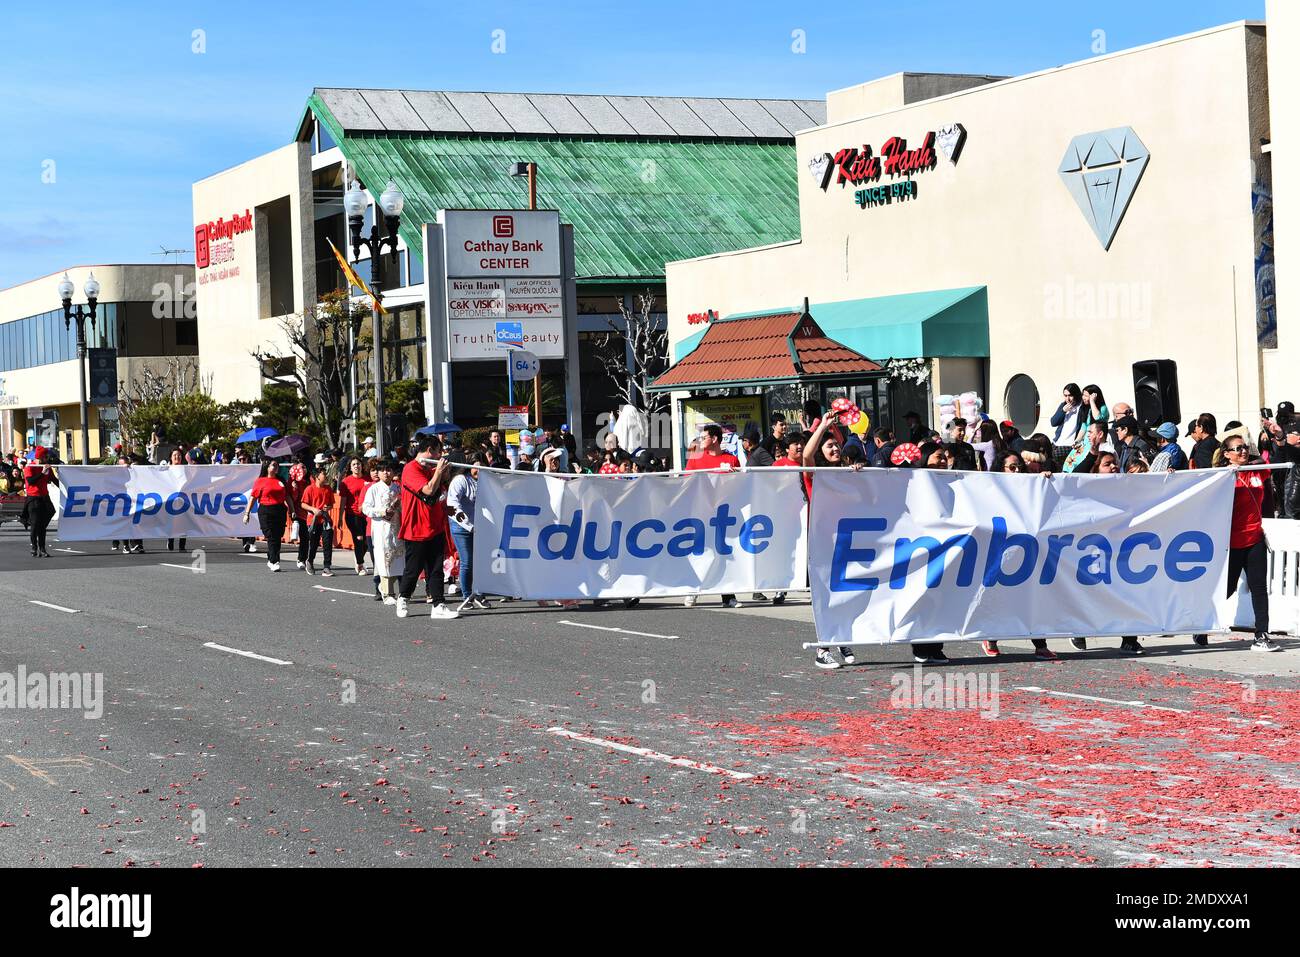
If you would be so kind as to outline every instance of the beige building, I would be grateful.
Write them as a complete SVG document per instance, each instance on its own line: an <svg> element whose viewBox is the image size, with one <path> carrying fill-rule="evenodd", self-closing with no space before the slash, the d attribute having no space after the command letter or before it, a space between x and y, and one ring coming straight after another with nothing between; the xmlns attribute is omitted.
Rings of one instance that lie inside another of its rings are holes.
<svg viewBox="0 0 1300 957"><path fill-rule="evenodd" d="M85 325L87 347L116 349L116 391L96 397L93 380L88 380L90 458L96 462L116 440L116 399L118 392L134 383L147 367L163 370L176 358L189 367L197 364L198 334L194 300L194 268L188 264L105 264L69 267L65 270L74 287L73 303L86 308L84 286L91 273L100 284L96 321ZM75 319L66 326L58 288L64 270L0 291L0 444L5 452L38 444L56 448L64 461L82 461L80 392Z"/></svg>
<svg viewBox="0 0 1300 957"><path fill-rule="evenodd" d="M209 345L201 355L201 375L218 402L257 399L262 393L263 375L252 353L291 356L279 318L300 313L315 302L315 263L313 223L312 155L309 143L295 142L195 183L192 190L195 231L195 282L203 340Z"/></svg>
<svg viewBox="0 0 1300 957"><path fill-rule="evenodd" d="M719 319L758 313L787 313L808 299L811 316L826 336L875 361L931 359L924 390L900 380L851 393L876 422L897 427L912 406L936 425L940 395L976 391L994 419L1011 418L1024 432L1047 431L1065 383L1100 384L1109 402L1135 401L1134 361L1166 358L1176 364L1183 422L1204 410L1254 425L1260 407L1300 397L1296 375L1300 309L1278 323L1273 286L1269 89L1298 90L1295 10L1286 10L1288 54L1275 44L1267 59L1264 24L1240 22L1032 74L1004 79L904 74L829 93L826 124L796 134L801 239L667 264L670 352L674 363L687 358ZM1278 138L1290 179L1279 182L1279 198L1296 205L1295 150ZM811 385L801 394L828 400L832 393ZM791 408L788 384L772 408Z"/></svg>

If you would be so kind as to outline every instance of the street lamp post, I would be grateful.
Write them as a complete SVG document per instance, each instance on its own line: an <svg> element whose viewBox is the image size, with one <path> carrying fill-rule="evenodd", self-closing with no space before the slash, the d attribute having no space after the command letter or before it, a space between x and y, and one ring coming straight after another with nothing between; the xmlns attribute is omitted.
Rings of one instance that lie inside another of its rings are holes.
<svg viewBox="0 0 1300 957"><path fill-rule="evenodd" d="M512 164L510 176L515 177L526 176L528 192L528 207L530 211L536 210L537 163L530 161L520 161ZM539 362L538 372L534 379L534 400L535 414L538 427L542 427L542 412L540 368Z"/></svg>
<svg viewBox="0 0 1300 957"><path fill-rule="evenodd" d="M384 244L388 245L393 263L397 261L399 219L404 206L405 196L391 179L379 198L379 205L383 212L386 234L381 236L377 222L372 225L368 238L362 233L367 202L364 186L355 178L344 196L345 211L348 219L354 263L359 261L360 248L364 246L370 251L370 280L372 299L373 372L375 385L376 451L381 457L387 453L387 438L384 427L385 421L382 343L382 326L380 309L381 291L381 260Z"/></svg>
<svg viewBox="0 0 1300 957"><path fill-rule="evenodd" d="M66 272L58 286L64 312L65 330L70 329L72 320L76 320L77 336L77 350L80 378L80 404L83 464L90 464L88 418L85 321L89 319L93 333L95 329L98 302L101 286L91 272L83 288L87 301L88 309L79 304L75 306L71 302L74 289L74 285Z"/></svg>

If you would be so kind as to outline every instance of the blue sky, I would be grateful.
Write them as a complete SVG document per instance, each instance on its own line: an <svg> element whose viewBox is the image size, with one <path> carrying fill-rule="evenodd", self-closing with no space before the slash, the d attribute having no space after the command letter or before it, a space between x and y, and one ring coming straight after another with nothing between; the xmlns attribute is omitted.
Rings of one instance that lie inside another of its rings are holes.
<svg viewBox="0 0 1300 957"><path fill-rule="evenodd" d="M289 142L308 95L315 86L822 98L826 91L902 70L1016 75L1090 57L1099 31L1109 52L1235 20L1264 18L1264 0L1093 0L1086 4L1009 0L903 0L890 4L692 0L432 3L225 1L201 4L63 0L9 5L0 40L0 164L5 202L0 203L0 288L86 262L159 262L158 247L192 248L191 182ZM495 30L504 31L505 53L491 52ZM804 31L805 53L792 52L795 30ZM206 51L193 52L198 29Z"/></svg>

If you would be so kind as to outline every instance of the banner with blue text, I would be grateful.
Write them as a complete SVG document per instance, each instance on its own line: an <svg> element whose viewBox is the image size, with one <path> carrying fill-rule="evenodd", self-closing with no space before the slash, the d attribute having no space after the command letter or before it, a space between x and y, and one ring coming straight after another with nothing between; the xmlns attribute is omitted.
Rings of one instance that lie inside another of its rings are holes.
<svg viewBox="0 0 1300 957"><path fill-rule="evenodd" d="M256 464L216 465L58 466L61 487L51 489L59 498L58 537L60 541L124 539L161 539L182 537L233 537L258 534L256 524L243 525L242 518L250 491L261 470Z"/></svg>
<svg viewBox="0 0 1300 957"><path fill-rule="evenodd" d="M1138 635L1211 631L1219 626L1217 608L1225 592L1235 473L1227 469L1130 476L1054 476L871 469L816 472L809 525L811 586L819 642L855 643Z"/></svg>
<svg viewBox="0 0 1300 957"><path fill-rule="evenodd" d="M481 470L475 512L473 576L476 591L534 599L613 598L788 590L803 580L805 549L801 521L804 502L797 470L767 469L757 472L691 472L679 475L559 476Z"/></svg>

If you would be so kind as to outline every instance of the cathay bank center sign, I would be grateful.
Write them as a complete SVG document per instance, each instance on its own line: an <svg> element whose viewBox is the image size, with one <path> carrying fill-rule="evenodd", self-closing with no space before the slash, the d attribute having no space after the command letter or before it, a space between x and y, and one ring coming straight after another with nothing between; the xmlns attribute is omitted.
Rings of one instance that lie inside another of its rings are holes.
<svg viewBox="0 0 1300 957"><path fill-rule="evenodd" d="M450 361L496 359L501 353L495 341L495 325L501 321L522 322L525 348L541 358L561 358L565 355L564 310L559 212L555 211L487 210L446 210L441 215L444 232L447 348Z"/></svg>

